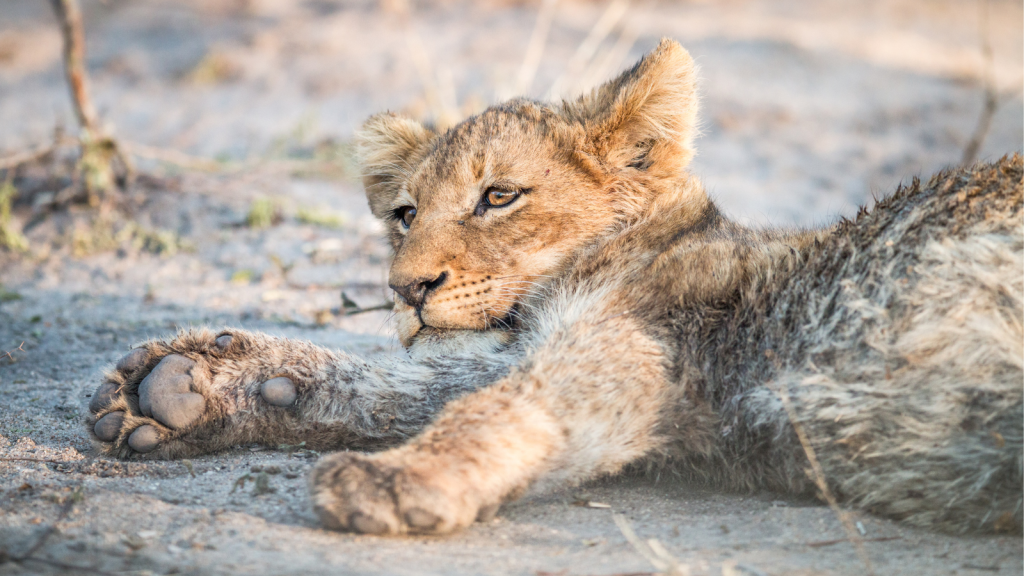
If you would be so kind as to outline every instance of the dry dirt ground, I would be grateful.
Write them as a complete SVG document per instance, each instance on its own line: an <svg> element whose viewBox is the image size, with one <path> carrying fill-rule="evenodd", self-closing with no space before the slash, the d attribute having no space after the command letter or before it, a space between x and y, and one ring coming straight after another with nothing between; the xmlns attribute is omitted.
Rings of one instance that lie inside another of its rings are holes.
<svg viewBox="0 0 1024 576"><path fill-rule="evenodd" d="M642 539L656 539L679 564L678 572L699 575L866 574L867 570L829 507L768 493L732 494L677 483L670 475L616 478L507 505L494 521L446 538L374 538L321 531L310 510L304 479L317 455L300 449L264 450L248 446L186 462L117 462L94 456L81 422L101 370L139 341L191 325L229 325L264 330L365 354L398 353L384 312L342 316L340 291L364 307L386 300L386 251L346 159L346 143L360 120L387 108L444 122L513 91L540 6L529 2L400 2L111 0L85 3L90 68L97 107L119 137L136 145L144 177L128 192L128 219L105 225L86 207L44 210L66 181L41 173L15 199L12 226L27 229L29 254L0 253L0 459L0 549L10 556L24 556L50 527L56 528L26 562L0 562L0 575L38 573L343 574L555 574L571 576L645 573L656 569L626 539L612 518L621 513ZM1001 101L978 156L990 159L1022 148L1022 10L1020 2L992 2L986 19L994 57L988 66L981 56L978 3L953 1L648 3L565 2L558 4L536 74L518 86L533 96L569 92L628 64L666 35L679 39L703 66L703 133L694 167L727 212L744 222L807 225L829 222L907 179L958 163L981 113L984 77L991 77ZM0 2L0 150L14 153L47 141L57 125L73 123L59 67L60 41L46 3L34 0ZM934 534L866 515L858 516L870 562L878 574L1022 574L1020 537L958 537ZM222 170L204 173L181 167L181 153L218 160ZM266 229L246 224L254 204L280 216Z"/></svg>

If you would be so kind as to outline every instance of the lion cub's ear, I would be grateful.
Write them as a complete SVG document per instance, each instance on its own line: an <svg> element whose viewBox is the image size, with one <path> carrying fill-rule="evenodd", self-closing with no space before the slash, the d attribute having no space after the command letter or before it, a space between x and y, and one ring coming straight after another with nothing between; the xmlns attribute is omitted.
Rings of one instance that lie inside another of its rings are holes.
<svg viewBox="0 0 1024 576"><path fill-rule="evenodd" d="M567 118L583 122L590 145L598 155L617 168L630 167L650 171L654 176L670 177L678 174L694 156L693 140L697 133L696 120L699 105L696 89L697 67L687 51L675 41L664 38L656 49L646 55L634 66L617 77L576 100L564 103L563 112Z"/></svg>
<svg viewBox="0 0 1024 576"><path fill-rule="evenodd" d="M418 122L390 113L382 113L369 118L356 134L356 153L366 193L372 213L378 218L384 218L392 206L395 197L401 189L402 182L411 176L416 166L427 152L428 146L436 134Z"/></svg>

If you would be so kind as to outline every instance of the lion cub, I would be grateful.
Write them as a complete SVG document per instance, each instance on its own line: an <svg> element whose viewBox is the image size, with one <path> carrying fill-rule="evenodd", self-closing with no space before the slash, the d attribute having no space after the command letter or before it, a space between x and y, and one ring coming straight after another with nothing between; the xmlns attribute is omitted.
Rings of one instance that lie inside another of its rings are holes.
<svg viewBox="0 0 1024 576"><path fill-rule="evenodd" d="M686 168L692 156L698 103L693 60L679 44L666 40L626 73L576 100L548 104L521 99L499 104L443 133L393 114L373 116L358 137L369 206L386 225L394 256L390 272L398 330L409 356L365 360L308 344L237 330L193 330L136 347L108 374L92 399L89 429L101 451L119 457L173 458L204 453L247 442L387 450L372 453L343 452L323 457L311 477L312 503L326 527L374 534L443 533L467 526L529 490L584 481L651 458L673 466L683 475L730 489L766 488L801 494L816 490L804 471L813 450L833 491L850 505L913 523L948 530L1021 530L1024 267L1021 156L916 182L851 219L819 230L747 229L726 219Z"/></svg>

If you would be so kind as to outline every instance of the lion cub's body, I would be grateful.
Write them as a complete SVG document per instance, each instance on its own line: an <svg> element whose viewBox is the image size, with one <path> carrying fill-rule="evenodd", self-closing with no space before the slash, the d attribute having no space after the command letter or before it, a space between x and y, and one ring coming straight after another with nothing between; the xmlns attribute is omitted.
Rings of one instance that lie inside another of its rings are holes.
<svg viewBox="0 0 1024 576"><path fill-rule="evenodd" d="M1022 158L940 175L923 187L916 182L854 218L822 230L751 230L721 216L699 182L687 173L697 109L692 60L677 44L666 41L631 70L579 100L550 105L520 100L496 107L442 134L391 114L371 118L361 135L361 155L370 208L387 223L394 256L389 283L396 289L398 329L411 357L365 361L300 343L237 331L185 333L170 343L154 342L108 376L109 404L97 403L90 424L104 451L170 457L213 450L241 441L353 447L409 442L378 454L339 453L322 459L311 480L315 508L326 526L371 533L444 532L465 526L530 488L583 481L643 461L667 461L681 474L728 488L767 488L807 494L816 487L804 472L813 452L832 490L850 505L948 531L1021 529L1024 266ZM180 426L139 411L138 389L162 389L155 367L182 355L173 369L188 371L188 395L206 398L203 411L174 410ZM294 400L271 399L261 382L292 382Z"/></svg>

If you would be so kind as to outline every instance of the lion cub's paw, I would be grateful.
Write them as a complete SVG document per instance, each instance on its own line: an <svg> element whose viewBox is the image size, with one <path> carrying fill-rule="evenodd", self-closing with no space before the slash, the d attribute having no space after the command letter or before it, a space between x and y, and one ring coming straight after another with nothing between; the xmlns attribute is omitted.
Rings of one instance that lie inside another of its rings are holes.
<svg viewBox="0 0 1024 576"><path fill-rule="evenodd" d="M467 526L476 520L487 521L494 517L498 509L498 504L482 505L472 486L459 487L453 479L423 474L425 466L402 466L390 452L378 454L338 453L322 458L311 475L311 489L314 508L324 526L331 529L378 535L448 533Z"/></svg>
<svg viewBox="0 0 1024 576"><path fill-rule="evenodd" d="M246 363L238 357L246 347L247 333L222 333L216 336L212 332L201 330L183 334L170 343L152 342L135 349L118 361L115 368L95 391L89 405L92 415L87 422L90 432L103 451L121 457L143 454L153 457L171 457L197 454L213 449L218 443L214 436L224 431L210 425L222 420L235 410L240 397L232 392L220 372L245 372L236 365ZM264 381L260 387L262 400L274 406L287 407L295 403L297 394L294 383L284 376ZM240 373L238 385L244 384Z"/></svg>

